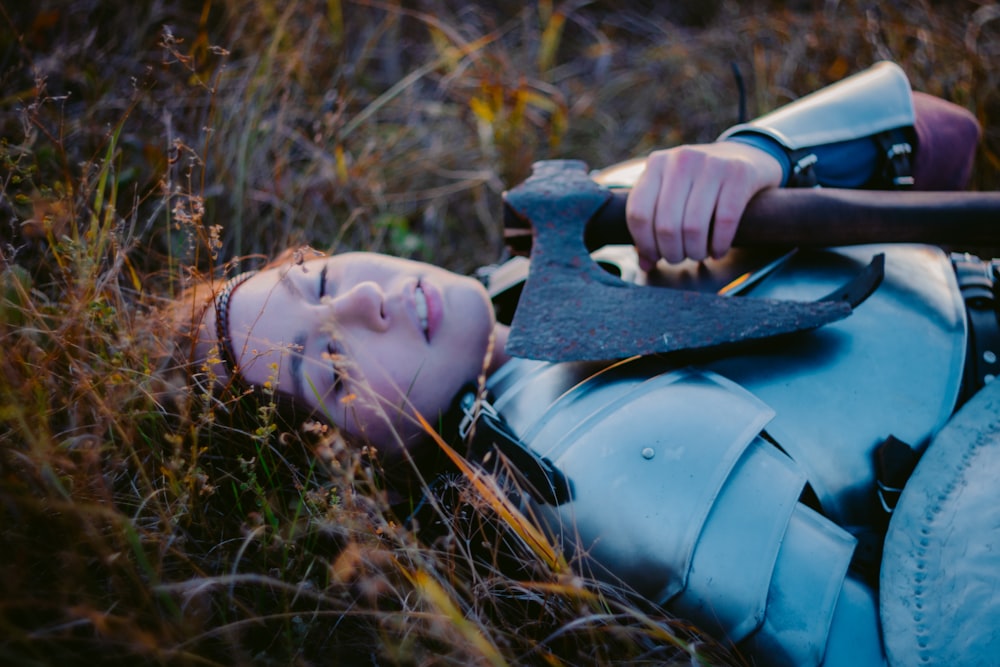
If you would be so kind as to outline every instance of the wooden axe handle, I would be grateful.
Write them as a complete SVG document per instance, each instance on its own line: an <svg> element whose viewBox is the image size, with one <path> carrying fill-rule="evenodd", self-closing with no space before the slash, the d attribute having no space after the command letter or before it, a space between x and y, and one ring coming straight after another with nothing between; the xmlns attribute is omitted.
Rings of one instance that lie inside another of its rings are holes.
<svg viewBox="0 0 1000 667"><path fill-rule="evenodd" d="M749 202L733 244L744 248L775 245L818 247L882 243L925 243L943 245L986 246L1000 245L1000 192L884 191L818 188L806 189L773 189L764 190ZM630 244L632 240L625 223L625 207L629 190L613 190L613 196L588 225L585 234L585 243L590 250L609 244Z"/></svg>

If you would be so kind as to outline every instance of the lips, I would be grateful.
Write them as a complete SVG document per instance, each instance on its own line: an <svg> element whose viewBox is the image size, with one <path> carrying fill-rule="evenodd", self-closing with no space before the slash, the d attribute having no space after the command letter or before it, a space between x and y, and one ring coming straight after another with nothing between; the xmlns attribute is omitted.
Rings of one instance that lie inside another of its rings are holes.
<svg viewBox="0 0 1000 667"><path fill-rule="evenodd" d="M429 338L427 333L428 317L428 309L426 297L420 283L415 287L414 294L414 300L415 308L419 325L424 333L425 337Z"/></svg>
<svg viewBox="0 0 1000 667"><path fill-rule="evenodd" d="M418 322L428 342L433 338L439 326L442 314L442 305L441 296L434 286L420 280L417 284L414 291L414 302Z"/></svg>

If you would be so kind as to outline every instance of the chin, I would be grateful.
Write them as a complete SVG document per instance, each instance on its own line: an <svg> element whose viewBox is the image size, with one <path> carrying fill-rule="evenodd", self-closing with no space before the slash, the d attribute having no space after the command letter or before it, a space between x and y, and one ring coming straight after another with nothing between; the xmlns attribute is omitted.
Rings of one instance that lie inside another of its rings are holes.
<svg viewBox="0 0 1000 667"><path fill-rule="evenodd" d="M469 316L464 323L464 329L468 338L465 342L467 349L475 350L479 357L478 361L481 361L487 350L490 336L492 335L495 324L495 316L491 302L484 296L484 300L478 300L473 304L469 304L468 312Z"/></svg>

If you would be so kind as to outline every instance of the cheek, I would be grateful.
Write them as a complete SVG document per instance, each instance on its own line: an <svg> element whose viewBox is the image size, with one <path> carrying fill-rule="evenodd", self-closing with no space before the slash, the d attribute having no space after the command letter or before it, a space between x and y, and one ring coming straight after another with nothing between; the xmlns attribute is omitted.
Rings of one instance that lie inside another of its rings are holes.
<svg viewBox="0 0 1000 667"><path fill-rule="evenodd" d="M492 309L480 299L472 299L465 312L476 315L465 320L462 327L451 328L437 344L428 349L421 346L417 350L406 337L366 337L358 344L345 332L345 356L350 360L347 372L351 379L349 391L356 395L357 407L365 406L364 414L357 410L358 419L373 412L380 421L400 421L400 409L408 410L410 416L401 419L412 423L412 410L416 409L433 424L439 413L448 409L455 395L465 383L475 380L483 370L489 336L492 329Z"/></svg>
<svg viewBox="0 0 1000 667"><path fill-rule="evenodd" d="M349 383L347 397L337 402L337 407L331 413L336 424L367 443L375 445L389 460L396 459L397 450L425 440L423 429L414 417L414 411L419 411L432 425L436 420L429 415L422 401L416 400L419 391L415 389L407 395L398 389L398 384L359 380Z"/></svg>
<svg viewBox="0 0 1000 667"><path fill-rule="evenodd" d="M413 410L418 411L433 424L439 413L448 408L454 395L464 383L476 378L477 369L454 358L440 358L432 353L423 357L401 354L390 348L381 353L373 349L363 356L356 357L353 366L351 390L357 397L358 403L374 410L377 414L381 414L384 422L387 416L391 421L412 421Z"/></svg>
<svg viewBox="0 0 1000 667"><path fill-rule="evenodd" d="M369 344L360 352L355 352L347 345L345 357L351 360L339 369L345 381L338 395L347 397L345 404L354 415L354 420L368 426L365 422L396 423L400 421L400 410L411 401L414 372L405 359L393 356L391 350L379 350L379 346Z"/></svg>

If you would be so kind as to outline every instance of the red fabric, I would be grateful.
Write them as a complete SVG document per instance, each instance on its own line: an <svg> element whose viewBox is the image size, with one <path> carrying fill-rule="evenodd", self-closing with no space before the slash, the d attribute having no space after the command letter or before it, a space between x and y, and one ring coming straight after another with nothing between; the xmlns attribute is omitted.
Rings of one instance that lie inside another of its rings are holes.
<svg viewBox="0 0 1000 667"><path fill-rule="evenodd" d="M967 188L970 179L976 147L981 134L980 126L973 114L964 108L936 97L924 93L913 92L917 141L914 168L914 188L922 190L958 190Z"/></svg>

